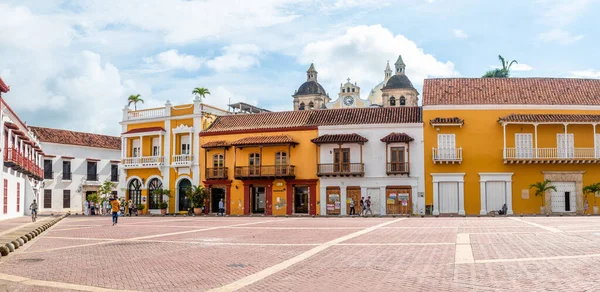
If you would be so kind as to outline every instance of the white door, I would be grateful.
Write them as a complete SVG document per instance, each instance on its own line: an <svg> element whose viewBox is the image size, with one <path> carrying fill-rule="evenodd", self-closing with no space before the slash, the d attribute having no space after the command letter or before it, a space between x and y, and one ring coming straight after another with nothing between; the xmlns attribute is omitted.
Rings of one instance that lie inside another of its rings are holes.
<svg viewBox="0 0 600 292"><path fill-rule="evenodd" d="M438 134L438 153L439 159L456 159L455 142L455 135L453 134Z"/></svg>
<svg viewBox="0 0 600 292"><path fill-rule="evenodd" d="M442 214L458 213L459 196L458 191L458 182L439 182L439 188L438 193L439 199L438 201L440 205L439 208L439 212Z"/></svg>
<svg viewBox="0 0 600 292"><path fill-rule="evenodd" d="M374 215L382 214L381 213L381 198L380 189L373 188L375 189L367 189L367 196L371 196L371 209Z"/></svg>
<svg viewBox="0 0 600 292"><path fill-rule="evenodd" d="M190 137L188 136L182 136L181 139L181 150L180 154L185 155L189 155L190 153Z"/></svg>
<svg viewBox="0 0 600 292"><path fill-rule="evenodd" d="M565 134L557 134L557 141L558 157L561 158L574 158L574 134L567 134L567 140L565 145Z"/></svg>
<svg viewBox="0 0 600 292"><path fill-rule="evenodd" d="M132 146L132 157L141 157L140 140L138 139L134 140L133 139Z"/></svg>
<svg viewBox="0 0 600 292"><path fill-rule="evenodd" d="M576 212L576 193L575 182L553 182L552 185L556 187L557 191L550 191L551 199L551 206L552 212Z"/></svg>
<svg viewBox="0 0 600 292"><path fill-rule="evenodd" d="M152 141L152 156L158 157L156 156L161 156L160 151L160 138L153 138Z"/></svg>
<svg viewBox="0 0 600 292"><path fill-rule="evenodd" d="M518 133L514 135L516 136L515 137L516 158L532 158L533 156L533 143L532 134L528 133L522 134L524 133Z"/></svg>
<svg viewBox="0 0 600 292"><path fill-rule="evenodd" d="M506 202L506 182L495 182L486 182L486 209L489 213L489 211L496 211L501 210L503 206Z"/></svg>

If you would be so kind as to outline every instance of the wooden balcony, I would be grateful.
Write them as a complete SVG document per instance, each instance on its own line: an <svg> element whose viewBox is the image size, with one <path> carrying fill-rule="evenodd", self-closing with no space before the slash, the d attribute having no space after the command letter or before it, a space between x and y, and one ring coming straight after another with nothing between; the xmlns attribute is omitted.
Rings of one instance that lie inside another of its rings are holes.
<svg viewBox="0 0 600 292"><path fill-rule="evenodd" d="M387 165L386 171L387 175L400 175L409 174L409 163L407 162L388 162Z"/></svg>
<svg viewBox="0 0 600 292"><path fill-rule="evenodd" d="M364 176L364 163L338 163L336 164L318 164L318 168L317 173L318 176L360 176L360 177Z"/></svg>
<svg viewBox="0 0 600 292"><path fill-rule="evenodd" d="M569 163L600 163L600 148L570 148L565 150L564 148L506 148L503 153L504 159L504 163L511 164L517 164L522 163L524 164L535 163L564 164Z"/></svg>
<svg viewBox="0 0 600 292"><path fill-rule="evenodd" d="M218 167L216 168L206 168L205 171L205 179L208 180L224 180L228 179L228 168L226 167Z"/></svg>
<svg viewBox="0 0 600 292"><path fill-rule="evenodd" d="M236 179L249 179L272 178L295 178L295 166L288 165L284 165L278 166L270 165L268 166L252 166L236 167L234 175Z"/></svg>
<svg viewBox="0 0 600 292"><path fill-rule="evenodd" d="M462 148L449 149L445 149L433 148L432 151L432 156L434 164L438 163L453 164L458 163L458 164L462 163Z"/></svg>

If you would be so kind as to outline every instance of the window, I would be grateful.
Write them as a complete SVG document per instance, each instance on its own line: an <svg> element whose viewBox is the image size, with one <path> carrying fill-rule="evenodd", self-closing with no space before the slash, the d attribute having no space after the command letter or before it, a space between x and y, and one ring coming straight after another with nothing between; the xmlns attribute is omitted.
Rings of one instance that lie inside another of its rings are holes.
<svg viewBox="0 0 600 292"><path fill-rule="evenodd" d="M345 89L342 89L342 93L345 93Z"/></svg>
<svg viewBox="0 0 600 292"><path fill-rule="evenodd" d="M93 161L88 161L87 164L87 181L97 181L97 162Z"/></svg>
<svg viewBox="0 0 600 292"><path fill-rule="evenodd" d="M70 180L72 179L71 166L71 162L69 161L63 161L63 180Z"/></svg>
<svg viewBox="0 0 600 292"><path fill-rule="evenodd" d="M149 200L149 209L158 209L159 207L159 202L162 202L162 195L160 194L156 194L155 191L163 188L162 182L157 178L155 178L150 181L148 188Z"/></svg>
<svg viewBox="0 0 600 292"><path fill-rule="evenodd" d="M70 204L71 200L70 190L63 190L63 208L70 208Z"/></svg>
<svg viewBox="0 0 600 292"><path fill-rule="evenodd" d="M51 209L52 207L52 190L46 189L44 191L44 208L47 209Z"/></svg>
<svg viewBox="0 0 600 292"><path fill-rule="evenodd" d="M111 167L111 181L114 182L118 182L119 179L117 178L119 177L118 172L118 165L112 164Z"/></svg>
<svg viewBox="0 0 600 292"><path fill-rule="evenodd" d="M390 171L393 172L406 172L409 170L408 169L406 161L406 154L405 147L391 147L390 152Z"/></svg>
<svg viewBox="0 0 600 292"><path fill-rule="evenodd" d="M528 133L516 133L515 136L515 150L516 158L533 158L533 149L532 134Z"/></svg>
<svg viewBox="0 0 600 292"><path fill-rule="evenodd" d="M400 105L406 105L406 98L403 96L401 96L400 99Z"/></svg>
<svg viewBox="0 0 600 292"><path fill-rule="evenodd" d="M260 164L261 166L260 158L260 154L258 153L251 153L249 156L249 174L252 175L256 175L260 174Z"/></svg>
<svg viewBox="0 0 600 292"><path fill-rule="evenodd" d="M139 179L133 179L129 184L128 186L129 200L131 200L134 205L134 207L138 207L136 206L141 203L141 189L142 185Z"/></svg>
<svg viewBox="0 0 600 292"><path fill-rule="evenodd" d="M314 104L311 100L311 103L310 101L308 105L309 109L312 109L310 110L314 109Z"/></svg>
<svg viewBox="0 0 600 292"><path fill-rule="evenodd" d="M455 135L453 134L438 134L438 152L436 158L439 159L456 159L457 157L456 152L455 139Z"/></svg>
<svg viewBox="0 0 600 292"><path fill-rule="evenodd" d="M305 108L305 104L303 103L302 102L299 106L299 110L304 110Z"/></svg>
<svg viewBox="0 0 600 292"><path fill-rule="evenodd" d="M396 98L392 96L389 101L390 106L396 106Z"/></svg>
<svg viewBox="0 0 600 292"><path fill-rule="evenodd" d="M17 182L17 212L20 212L20 199L21 197L20 184L21 183Z"/></svg>
<svg viewBox="0 0 600 292"><path fill-rule="evenodd" d="M161 156L160 143L160 138L153 138L152 141L152 156L156 157L157 156Z"/></svg>
<svg viewBox="0 0 600 292"><path fill-rule="evenodd" d="M570 133L566 134L557 134L557 139L558 157L561 158L574 158L574 134Z"/></svg>
<svg viewBox="0 0 600 292"><path fill-rule="evenodd" d="M52 161L53 160L44 160L44 179L51 179L53 178Z"/></svg>
<svg viewBox="0 0 600 292"><path fill-rule="evenodd" d="M337 172L350 172L350 149L348 148L337 148L335 149L334 150L334 171Z"/></svg>
<svg viewBox="0 0 600 292"><path fill-rule="evenodd" d="M3 214L7 214L8 210L8 180L6 179L4 179L4 187L3 204Z"/></svg>
<svg viewBox="0 0 600 292"><path fill-rule="evenodd" d="M141 157L140 139L135 139L137 140L133 140L132 145L132 157Z"/></svg>
<svg viewBox="0 0 600 292"><path fill-rule="evenodd" d="M275 155L275 162L276 174L279 175L283 175L287 174L287 164L288 166L287 157L287 153L285 152L277 152Z"/></svg>
<svg viewBox="0 0 600 292"><path fill-rule="evenodd" d="M181 137L181 154L184 155L189 155L190 153L190 137L188 136L185 136Z"/></svg>
<svg viewBox="0 0 600 292"><path fill-rule="evenodd" d="M355 88L352 88L352 92L355 92Z"/></svg>
<svg viewBox="0 0 600 292"><path fill-rule="evenodd" d="M213 157L213 167L216 168L220 168L224 167L224 155L222 154L215 154Z"/></svg>

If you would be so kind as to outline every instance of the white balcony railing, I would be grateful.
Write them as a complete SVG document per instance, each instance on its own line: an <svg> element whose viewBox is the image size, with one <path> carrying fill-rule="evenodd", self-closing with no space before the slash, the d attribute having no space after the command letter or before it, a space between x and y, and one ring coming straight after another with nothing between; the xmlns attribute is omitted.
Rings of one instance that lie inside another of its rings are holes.
<svg viewBox="0 0 600 292"><path fill-rule="evenodd" d="M156 167L164 165L164 157L162 156L152 156L148 157L132 157L124 158L123 160L123 164L124 168L137 168L152 167Z"/></svg>
<svg viewBox="0 0 600 292"><path fill-rule="evenodd" d="M462 148L448 149L433 148L432 151L433 162L436 163L436 162L447 163L461 163L462 161Z"/></svg>
<svg viewBox="0 0 600 292"><path fill-rule="evenodd" d="M177 166L188 166L192 164L193 156L189 154L184 154L182 155L174 155L172 158L172 165Z"/></svg>
<svg viewBox="0 0 600 292"><path fill-rule="evenodd" d="M164 117L166 114L165 108L159 108L157 109L150 109L146 110L132 111L128 112L127 116L127 120L135 120L152 118L159 117Z"/></svg>
<svg viewBox="0 0 600 292"><path fill-rule="evenodd" d="M580 159L600 159L600 148L596 149L592 148L520 148L506 148L504 151L504 159L517 160L533 160L537 159L542 160L547 159L558 160L571 159L575 160Z"/></svg>

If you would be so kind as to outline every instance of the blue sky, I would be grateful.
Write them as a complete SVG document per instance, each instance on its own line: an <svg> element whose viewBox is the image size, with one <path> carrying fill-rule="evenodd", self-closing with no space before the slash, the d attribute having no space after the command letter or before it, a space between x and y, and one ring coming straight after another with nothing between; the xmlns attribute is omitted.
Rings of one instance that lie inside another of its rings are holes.
<svg viewBox="0 0 600 292"><path fill-rule="evenodd" d="M162 106L168 99L174 104L189 103L193 98L191 92L194 87L208 87L212 93L205 102L225 108L228 101L243 101L273 110L291 110L292 94L306 79L306 70L312 61L319 72L319 80L332 97L337 96L339 84L349 78L360 86L364 97L382 79L386 61L394 62L400 53L407 65L407 74L421 93L424 77L478 77L498 64L497 54L520 61L511 74L515 77L534 76L600 78L599 31L600 0L507 0L503 1L449 0L330 0L263 0L245 1L203 0L58 1L0 0L0 75L12 90L3 96L27 124L119 135L123 108L129 94L141 94L146 107Z"/></svg>

